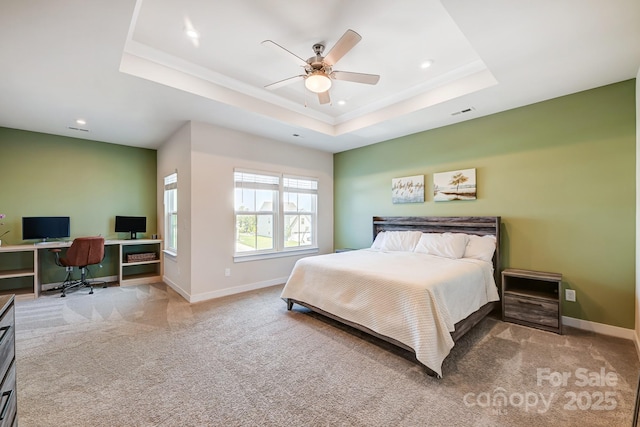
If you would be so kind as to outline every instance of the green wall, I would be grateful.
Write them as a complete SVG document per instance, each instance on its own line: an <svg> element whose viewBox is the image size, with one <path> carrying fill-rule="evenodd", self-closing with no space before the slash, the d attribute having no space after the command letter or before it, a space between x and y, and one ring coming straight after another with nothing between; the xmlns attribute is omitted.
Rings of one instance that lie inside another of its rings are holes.
<svg viewBox="0 0 640 427"><path fill-rule="evenodd" d="M116 215L147 216L147 232L142 237L149 237L156 232L156 201L157 197L156 172L156 151L152 150L5 128L0 128L0 212L7 215L0 227L0 234L7 230L11 231L1 238L3 244L22 244L21 217L26 216L69 216L71 223L71 237L102 234L107 239L129 238L125 233L114 233L114 220ZM41 265L43 283L62 280L60 268L42 260ZM115 259L118 255L109 249L106 253L102 271L98 275L105 276L117 274Z"/></svg>
<svg viewBox="0 0 640 427"><path fill-rule="evenodd" d="M635 79L452 125L336 154L334 158L335 226L334 246L357 248L370 246L372 238L371 217L378 215L396 216L415 215L447 216L494 215L502 217L502 267L528 269L563 273L563 287L576 289L577 302L562 302L565 316L634 329L635 272ZM476 167L478 200L473 201L433 202L433 173ZM391 178L425 174L425 202L414 204L391 204Z"/></svg>

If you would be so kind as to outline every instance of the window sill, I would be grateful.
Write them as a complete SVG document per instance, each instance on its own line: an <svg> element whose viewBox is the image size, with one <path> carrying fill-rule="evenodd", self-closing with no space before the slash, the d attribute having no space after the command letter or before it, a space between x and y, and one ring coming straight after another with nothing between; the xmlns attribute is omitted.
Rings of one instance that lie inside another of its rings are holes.
<svg viewBox="0 0 640 427"><path fill-rule="evenodd" d="M319 253L318 247L301 250L292 250L273 253L254 254L240 255L234 255L234 263L246 262L250 261L261 260L276 258L296 256L312 254Z"/></svg>
<svg viewBox="0 0 640 427"><path fill-rule="evenodd" d="M169 250L166 249L162 251L168 258L172 260L176 260L177 258L177 252L176 252Z"/></svg>

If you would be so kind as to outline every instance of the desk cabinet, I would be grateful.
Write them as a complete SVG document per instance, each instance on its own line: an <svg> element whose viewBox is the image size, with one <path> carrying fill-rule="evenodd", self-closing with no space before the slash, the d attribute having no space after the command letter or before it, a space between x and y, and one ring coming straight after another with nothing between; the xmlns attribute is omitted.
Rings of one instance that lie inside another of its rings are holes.
<svg viewBox="0 0 640 427"><path fill-rule="evenodd" d="M126 286L152 283L162 281L162 242L158 240L129 240L120 243L120 251L119 282L120 286ZM153 253L157 256L153 260L135 261L129 260L128 254Z"/></svg>
<svg viewBox="0 0 640 427"><path fill-rule="evenodd" d="M12 245L10 246L0 246L0 294L14 294L20 297L25 297L31 298L39 296L38 275L38 251L32 246Z"/></svg>
<svg viewBox="0 0 640 427"><path fill-rule="evenodd" d="M13 295L0 296L0 376L1 380L0 387L0 427L11 426L17 425L17 400L16 377L15 344L15 330L14 297Z"/></svg>
<svg viewBox="0 0 640 427"><path fill-rule="evenodd" d="M514 269L507 269L502 272L502 304L503 320L554 332L562 334L562 315L560 298L562 275L557 273L553 273Z"/></svg>

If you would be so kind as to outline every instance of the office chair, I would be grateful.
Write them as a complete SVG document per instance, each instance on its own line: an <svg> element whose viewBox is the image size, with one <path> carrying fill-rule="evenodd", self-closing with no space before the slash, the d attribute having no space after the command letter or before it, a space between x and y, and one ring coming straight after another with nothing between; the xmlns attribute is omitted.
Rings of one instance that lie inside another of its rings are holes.
<svg viewBox="0 0 640 427"><path fill-rule="evenodd" d="M87 281L86 276L88 271L86 266L100 263L104 257L104 237L81 237L75 238L66 253L66 257L60 257L61 249L52 249L51 251L55 253L55 261L57 265L64 267L79 267L81 272L81 276L80 280L72 280L72 269L67 269L68 273L61 287L62 291L61 297L65 297L68 289L79 288L87 286L91 289L89 294L93 294L93 281ZM106 282L102 282L104 287L106 287Z"/></svg>

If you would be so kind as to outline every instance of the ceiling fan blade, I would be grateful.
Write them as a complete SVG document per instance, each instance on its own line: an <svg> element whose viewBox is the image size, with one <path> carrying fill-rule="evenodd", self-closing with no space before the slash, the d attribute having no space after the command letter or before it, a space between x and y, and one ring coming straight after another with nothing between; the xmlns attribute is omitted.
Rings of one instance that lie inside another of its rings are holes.
<svg viewBox="0 0 640 427"><path fill-rule="evenodd" d="M354 31L349 29L343 35L324 58L325 63L331 66L335 65L339 60L359 42L360 42L362 38L359 34Z"/></svg>
<svg viewBox="0 0 640 427"><path fill-rule="evenodd" d="M325 91L325 92L318 93L319 103L322 104L327 104L331 102L329 91Z"/></svg>
<svg viewBox="0 0 640 427"><path fill-rule="evenodd" d="M288 85L295 82L304 77L304 75L300 75L292 77L280 81L269 84L263 87L266 89L271 90L272 90Z"/></svg>
<svg viewBox="0 0 640 427"><path fill-rule="evenodd" d="M340 71L334 71L331 73L331 77L337 80L347 81L361 83L373 85L377 84L381 76L372 74L359 73Z"/></svg>
<svg viewBox="0 0 640 427"><path fill-rule="evenodd" d="M304 67L304 66L308 65L306 61L298 56L287 49L278 44L271 40L265 40L261 42L262 45L271 47L279 52L283 53L285 52L289 54L287 56L295 61L299 65Z"/></svg>

